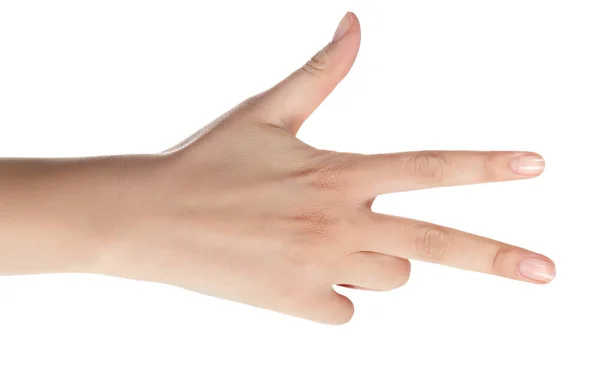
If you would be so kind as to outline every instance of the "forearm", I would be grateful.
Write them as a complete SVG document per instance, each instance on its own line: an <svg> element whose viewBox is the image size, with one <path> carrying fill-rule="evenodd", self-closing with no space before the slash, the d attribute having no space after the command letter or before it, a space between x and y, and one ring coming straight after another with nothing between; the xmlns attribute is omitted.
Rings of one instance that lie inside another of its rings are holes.
<svg viewBox="0 0 600 384"><path fill-rule="evenodd" d="M116 216L115 211L119 205L119 198L127 178L124 173L131 164L135 164L131 157L100 157L79 159L0 159L0 275L29 274L67 272L94 272L99 259L106 248Z"/></svg>

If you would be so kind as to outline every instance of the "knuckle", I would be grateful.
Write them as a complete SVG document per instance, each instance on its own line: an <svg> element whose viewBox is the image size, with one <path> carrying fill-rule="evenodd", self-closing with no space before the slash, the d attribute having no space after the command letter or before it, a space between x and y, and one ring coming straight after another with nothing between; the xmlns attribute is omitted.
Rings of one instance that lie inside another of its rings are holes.
<svg viewBox="0 0 600 384"><path fill-rule="evenodd" d="M437 262L443 261L447 254L451 243L451 236L445 231L442 228L430 225L425 225L417 227L415 237L417 256L421 259L426 261Z"/></svg>
<svg viewBox="0 0 600 384"><path fill-rule="evenodd" d="M491 274L501 275L506 275L506 267L505 263L506 257L511 249L512 248L508 248L498 247L491 255L491 259L489 271L487 271Z"/></svg>
<svg viewBox="0 0 600 384"><path fill-rule="evenodd" d="M352 318L354 314L354 306L352 302L348 299L344 298L338 306L334 310L334 314L329 322L330 324L335 325L342 325L348 323Z"/></svg>
<svg viewBox="0 0 600 384"><path fill-rule="evenodd" d="M328 59L330 54L328 45L315 54L301 69L306 72L310 74L319 76L328 74L328 68L327 64L329 60Z"/></svg>
<svg viewBox="0 0 600 384"><path fill-rule="evenodd" d="M414 176L427 181L438 181L443 179L446 160L441 154L433 152L421 152L410 157L406 163L409 170Z"/></svg>
<svg viewBox="0 0 600 384"><path fill-rule="evenodd" d="M387 278L383 282L382 290L392 290L400 287L404 285L408 282L410 274L410 262L407 260L398 258L396 262L392 265L387 268L388 274Z"/></svg>
<svg viewBox="0 0 600 384"><path fill-rule="evenodd" d="M317 189L326 191L335 190L346 184L346 176L349 166L343 163L331 163L323 166L318 169L313 180L311 181L311 185Z"/></svg>
<svg viewBox="0 0 600 384"><path fill-rule="evenodd" d="M316 210L307 211L294 216L292 217L293 221L297 222L300 228L300 233L303 239L309 238L311 243L315 240L330 240L338 235L340 231L340 220L324 210L314 209Z"/></svg>
<svg viewBox="0 0 600 384"><path fill-rule="evenodd" d="M483 176L484 180L498 180L498 175L496 167L495 167L497 155L492 152L490 152L483 155Z"/></svg>
<svg viewBox="0 0 600 384"><path fill-rule="evenodd" d="M322 191L338 191L347 185L350 179L352 173L356 167L356 163L336 153L332 157L329 153L324 157L320 156L309 160L304 168L298 172L298 175L306 178L308 185L314 189Z"/></svg>

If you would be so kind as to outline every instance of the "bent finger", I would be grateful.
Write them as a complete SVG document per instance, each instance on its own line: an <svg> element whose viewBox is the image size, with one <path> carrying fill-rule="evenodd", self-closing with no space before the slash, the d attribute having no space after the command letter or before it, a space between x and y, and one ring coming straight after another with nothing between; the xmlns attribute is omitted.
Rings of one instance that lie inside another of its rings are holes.
<svg viewBox="0 0 600 384"><path fill-rule="evenodd" d="M381 291L388 291L402 286L408 281L410 274L410 262L405 259L383 254L371 252L357 252L346 256L339 285L370 290Z"/></svg>

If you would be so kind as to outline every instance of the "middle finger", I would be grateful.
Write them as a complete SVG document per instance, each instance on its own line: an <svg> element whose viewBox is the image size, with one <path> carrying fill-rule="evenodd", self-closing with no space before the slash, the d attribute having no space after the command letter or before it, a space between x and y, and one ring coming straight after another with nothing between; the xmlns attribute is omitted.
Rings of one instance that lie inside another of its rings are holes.
<svg viewBox="0 0 600 384"><path fill-rule="evenodd" d="M368 212L367 217L367 223L365 231L366 237L363 250L382 253L404 258L426 261L458 268L491 274L513 279L537 283L546 283L552 280L555 274L555 267L553 262L547 257L524 249L475 235L453 229L415 220Z"/></svg>

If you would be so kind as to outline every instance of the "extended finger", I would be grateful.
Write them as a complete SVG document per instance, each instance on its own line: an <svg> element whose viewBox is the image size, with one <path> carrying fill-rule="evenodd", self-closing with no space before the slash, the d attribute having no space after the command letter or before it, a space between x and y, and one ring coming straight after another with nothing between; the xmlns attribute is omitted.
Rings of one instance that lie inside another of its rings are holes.
<svg viewBox="0 0 600 384"><path fill-rule="evenodd" d="M537 283L547 283L555 277L555 267L553 262L545 256L517 247L475 235L449 228L409 219L373 213L368 213L365 245L368 250L410 259L420 260L519 280Z"/></svg>
<svg viewBox="0 0 600 384"><path fill-rule="evenodd" d="M259 96L261 113L261 117L272 125L277 126L295 134L303 123L334 89L350 70L357 56L360 44L361 34L358 18L350 12L344 16L337 29L332 41L311 58L308 62L285 79Z"/></svg>
<svg viewBox="0 0 600 384"><path fill-rule="evenodd" d="M363 156L354 166L355 183L361 197L370 197L381 194L436 187L463 185L514 180L530 178L541 174L545 165L544 159L536 153L526 152L494 151L489 152L479 151L422 151L390 154L370 155Z"/></svg>

